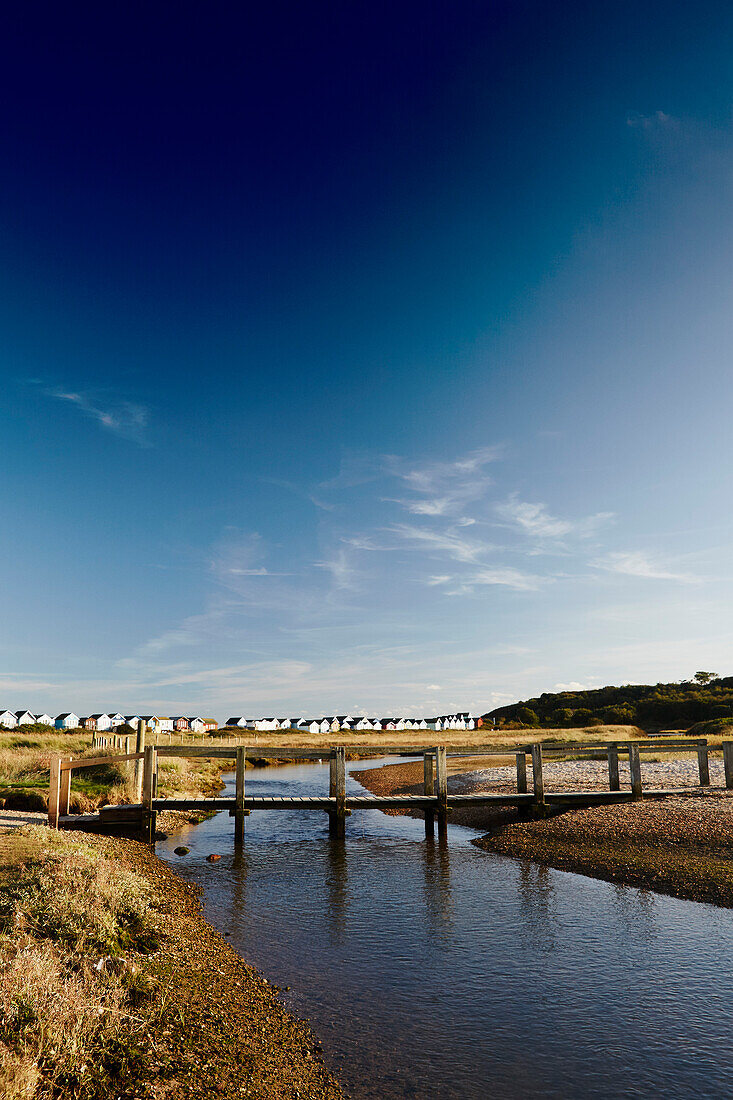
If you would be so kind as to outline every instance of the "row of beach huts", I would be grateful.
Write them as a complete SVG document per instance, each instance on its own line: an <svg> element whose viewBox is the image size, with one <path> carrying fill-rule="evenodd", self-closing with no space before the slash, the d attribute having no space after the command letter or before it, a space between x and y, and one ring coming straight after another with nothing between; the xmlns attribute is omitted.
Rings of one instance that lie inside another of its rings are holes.
<svg viewBox="0 0 733 1100"><path fill-rule="evenodd" d="M54 717L45 713L37 714L24 710L13 712L4 709L0 714L0 727L11 728L27 725L45 725L61 730L82 728L92 731L102 731L113 730L126 724L136 729L141 720L154 732L188 731L205 733L218 728L218 723L213 719L202 718L198 716L182 716L166 717L150 715L124 715L117 713L100 713L82 717L72 712L65 712Z"/></svg>
<svg viewBox="0 0 733 1100"><path fill-rule="evenodd" d="M238 716L227 718L226 728L247 729L257 731L270 731L292 729L314 734L343 731L434 730L471 730L479 728L483 725L483 718L474 716L469 712L459 712L455 714L429 718L376 718L345 715L339 716L330 716L314 719L284 718L263 718L255 719Z"/></svg>

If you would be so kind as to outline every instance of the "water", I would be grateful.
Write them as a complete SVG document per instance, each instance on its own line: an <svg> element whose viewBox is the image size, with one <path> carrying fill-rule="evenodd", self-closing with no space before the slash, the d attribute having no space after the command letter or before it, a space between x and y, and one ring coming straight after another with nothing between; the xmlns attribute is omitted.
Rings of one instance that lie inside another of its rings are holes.
<svg viewBox="0 0 733 1100"><path fill-rule="evenodd" d="M733 919L728 911L591 880L482 852L470 843L473 831L449 826L447 846L425 840L423 822L387 816L376 811L356 811L347 822L346 843L329 838L325 812L259 811L247 818L245 849L235 855L232 819L226 813L157 845L158 853L204 889L205 914L243 956L276 984L293 988L284 998L292 1012L308 1019L324 1044L326 1060L354 1100L484 1100L488 1098L733 1097L733 1047L729 1033L733 995ZM304 795L327 791L327 768L305 764L246 773L249 794ZM184 842L192 852L181 860L172 849ZM223 855L216 865L203 860L212 851ZM347 791L364 793L349 777Z"/></svg>

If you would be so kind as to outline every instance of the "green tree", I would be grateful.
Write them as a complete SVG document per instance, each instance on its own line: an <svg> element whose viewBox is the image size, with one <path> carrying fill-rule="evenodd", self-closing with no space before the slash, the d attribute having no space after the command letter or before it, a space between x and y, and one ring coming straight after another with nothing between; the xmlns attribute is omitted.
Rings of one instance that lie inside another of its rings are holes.
<svg viewBox="0 0 733 1100"><path fill-rule="evenodd" d="M539 726L539 718L535 711L527 707L521 707L517 716L522 725L529 726Z"/></svg>
<svg viewBox="0 0 733 1100"><path fill-rule="evenodd" d="M694 676L694 680L701 685L707 685L712 681L718 679L718 675L717 673L702 671L697 671Z"/></svg>

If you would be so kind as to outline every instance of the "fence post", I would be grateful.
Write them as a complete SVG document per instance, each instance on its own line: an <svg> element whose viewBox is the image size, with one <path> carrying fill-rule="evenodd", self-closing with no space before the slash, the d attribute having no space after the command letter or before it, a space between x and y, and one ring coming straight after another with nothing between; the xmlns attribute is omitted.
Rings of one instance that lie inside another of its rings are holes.
<svg viewBox="0 0 733 1100"><path fill-rule="evenodd" d="M527 779L526 750L521 752L516 752L516 759L517 793L527 793Z"/></svg>
<svg viewBox="0 0 733 1100"><path fill-rule="evenodd" d="M60 768L61 760L61 756L55 756L51 758L50 773L49 801L48 806L48 821L51 828L58 829L59 818L60 781L61 773Z"/></svg>
<svg viewBox="0 0 733 1100"><path fill-rule="evenodd" d="M533 743L531 746L531 753L533 776L534 801L537 806L544 804L544 787L543 772L542 749L541 743Z"/></svg>
<svg viewBox="0 0 733 1100"><path fill-rule="evenodd" d="M722 741L724 767L725 771L725 780L726 788L733 789L733 741Z"/></svg>
<svg viewBox="0 0 733 1100"><path fill-rule="evenodd" d="M426 751L424 754L424 794L429 797L433 797L435 793L434 772L434 756L432 751ZM432 807L427 807L424 812L425 826L425 830L426 836L433 836L434 832L434 824L435 812Z"/></svg>
<svg viewBox="0 0 733 1100"><path fill-rule="evenodd" d="M240 844L244 841L245 823L244 807L245 787L246 749L241 747L237 749L236 762L236 783L235 806L235 842Z"/></svg>
<svg viewBox="0 0 733 1100"><path fill-rule="evenodd" d="M436 769L438 814L438 837L445 837L447 833L447 759L445 746L441 746L436 749Z"/></svg>
<svg viewBox="0 0 733 1100"><path fill-rule="evenodd" d="M153 801L155 789L155 778L157 759L156 747L151 745L145 748L143 765L142 804L142 830L143 840L150 845L154 844L156 820L156 814L153 809Z"/></svg>
<svg viewBox="0 0 733 1100"><path fill-rule="evenodd" d="M134 799L136 803L141 802L142 798L143 776L143 760L136 760L134 771ZM145 752L146 732L146 724L141 718L138 723L135 753L140 754Z"/></svg>
<svg viewBox="0 0 733 1100"><path fill-rule="evenodd" d="M642 798L642 781L640 755L638 746L629 743L628 750L632 796L633 800L638 800Z"/></svg>
<svg viewBox="0 0 733 1100"><path fill-rule="evenodd" d="M699 776L699 786L710 786L709 763L708 748L707 743L698 745L697 752Z"/></svg>
<svg viewBox="0 0 733 1100"><path fill-rule="evenodd" d="M64 764L71 764L72 760L72 756L62 759L61 765L59 807L59 817L68 815L70 802L71 774L71 769L67 767L65 769Z"/></svg>
<svg viewBox="0 0 733 1100"><path fill-rule="evenodd" d="M613 743L608 746L607 754L608 758L609 791L620 791L618 743Z"/></svg>

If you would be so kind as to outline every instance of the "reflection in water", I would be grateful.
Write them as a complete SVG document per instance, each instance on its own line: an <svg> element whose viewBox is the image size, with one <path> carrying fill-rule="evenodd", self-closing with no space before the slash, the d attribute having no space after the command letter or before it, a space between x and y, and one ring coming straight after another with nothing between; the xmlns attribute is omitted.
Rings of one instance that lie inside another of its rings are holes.
<svg viewBox="0 0 733 1100"><path fill-rule="evenodd" d="M422 846L424 859L424 902L426 919L433 933L444 934L450 929L451 907L450 851L447 839L439 836L437 842L433 836L427 836Z"/></svg>
<svg viewBox="0 0 733 1100"><path fill-rule="evenodd" d="M277 985L293 987L286 1003L296 1014L309 1018L322 1039L328 1061L354 1100L517 1100L664 1096L668 1098L733 1095L733 1052L728 1040L728 1006L733 998L733 978L726 963L733 953L733 923L729 912L603 883L484 853L470 844L471 832L450 825L447 845L424 837L424 822L357 810L347 822L345 842L329 835L325 813L280 810L254 813L246 820L246 844L235 852L232 820L224 813L185 834L192 854L180 860L172 853L181 836L158 844L158 853L203 888L208 919ZM295 766L247 774L248 788L256 792L305 795L327 786L327 767ZM223 854L218 864L204 862L211 850Z"/></svg>
<svg viewBox="0 0 733 1100"><path fill-rule="evenodd" d="M335 941L340 941L345 931L348 900L347 888L348 884L346 845L345 838L328 833L328 871L326 877L326 888L328 892L327 912L331 931Z"/></svg>
<svg viewBox="0 0 733 1100"><path fill-rule="evenodd" d="M548 867L523 859L519 864L519 895L522 935L524 940L532 940L540 951L553 951L555 947L555 935L557 922L553 912L554 890L554 878Z"/></svg>

